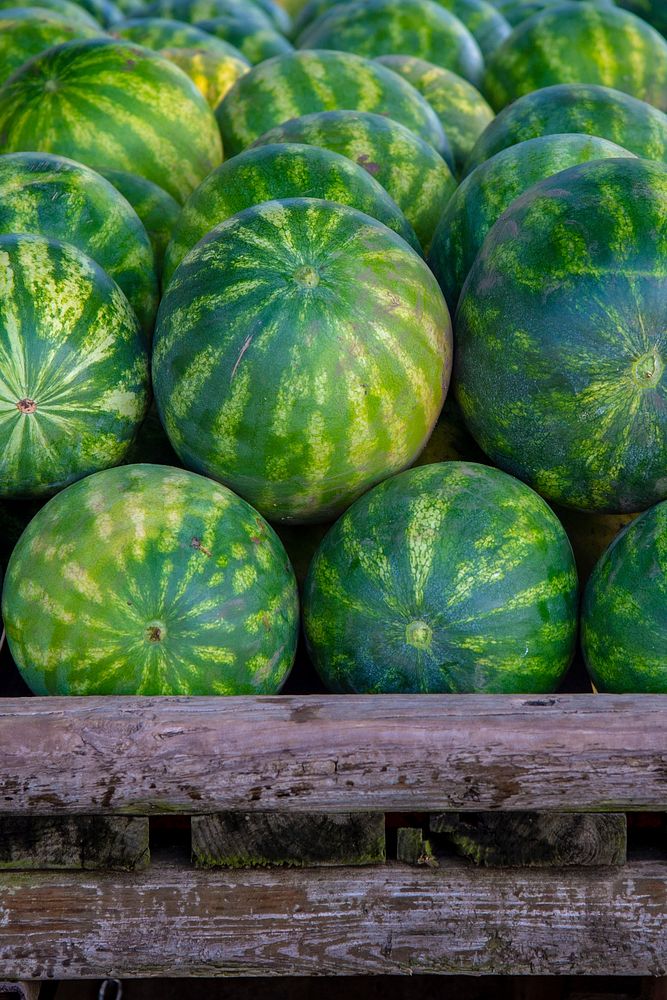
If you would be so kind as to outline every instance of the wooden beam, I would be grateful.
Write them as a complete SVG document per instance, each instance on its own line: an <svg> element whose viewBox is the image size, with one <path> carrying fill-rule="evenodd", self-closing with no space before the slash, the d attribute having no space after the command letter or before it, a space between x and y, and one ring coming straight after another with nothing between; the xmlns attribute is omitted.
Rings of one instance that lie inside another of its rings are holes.
<svg viewBox="0 0 667 1000"><path fill-rule="evenodd" d="M0 812L7 814L134 813L257 811L341 812L350 811L450 812L496 810L575 811L661 810L667 808L667 695L417 696L284 696L269 698L32 698L0 700Z"/></svg>
<svg viewBox="0 0 667 1000"><path fill-rule="evenodd" d="M279 865L298 866L365 865L385 862L385 814L364 813L318 814L250 813L225 813L191 817L192 853L196 864L201 867L241 867Z"/></svg>
<svg viewBox="0 0 667 1000"><path fill-rule="evenodd" d="M89 816L54 817L0 816L0 869L114 869L129 870L144 867L149 863L149 820L141 817Z"/></svg>
<svg viewBox="0 0 667 1000"><path fill-rule="evenodd" d="M200 870L163 864L136 873L0 873L0 967L6 976L20 978L156 977L167 976L464 973L525 974L664 975L667 970L667 864L651 861L630 863L624 868L599 869L594 879L588 869L484 870L455 859L438 868L392 864L353 869Z"/></svg>

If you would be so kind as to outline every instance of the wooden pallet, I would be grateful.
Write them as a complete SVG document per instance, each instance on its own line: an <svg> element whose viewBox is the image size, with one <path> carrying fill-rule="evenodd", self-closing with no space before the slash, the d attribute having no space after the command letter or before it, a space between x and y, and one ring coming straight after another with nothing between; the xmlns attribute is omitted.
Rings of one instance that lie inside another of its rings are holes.
<svg viewBox="0 0 667 1000"><path fill-rule="evenodd" d="M459 973L667 975L667 697L558 695L544 697L438 696L311 697L190 699L92 698L6 698L0 706L0 978L23 980L110 977ZM653 813L651 842L627 843L627 814Z"/></svg>

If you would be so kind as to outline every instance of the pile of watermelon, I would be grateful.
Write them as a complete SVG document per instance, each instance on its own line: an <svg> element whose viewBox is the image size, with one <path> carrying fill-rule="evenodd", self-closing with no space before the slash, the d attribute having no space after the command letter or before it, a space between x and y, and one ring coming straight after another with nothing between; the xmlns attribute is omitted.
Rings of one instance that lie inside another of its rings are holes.
<svg viewBox="0 0 667 1000"><path fill-rule="evenodd" d="M283 688L298 655L332 692L545 692L559 689L581 650L591 690L667 692L667 5L659 0L34 0L0 2L0 563L6 656L34 694L274 694Z"/></svg>

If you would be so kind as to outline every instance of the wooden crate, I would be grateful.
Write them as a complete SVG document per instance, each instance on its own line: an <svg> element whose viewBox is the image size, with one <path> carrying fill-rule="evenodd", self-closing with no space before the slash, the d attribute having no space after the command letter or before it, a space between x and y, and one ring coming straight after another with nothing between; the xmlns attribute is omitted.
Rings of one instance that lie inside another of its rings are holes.
<svg viewBox="0 0 667 1000"><path fill-rule="evenodd" d="M667 810L667 696L284 696L269 698L0 698L0 834L5 831L0 865L0 977L10 979L240 975L338 975L439 973L602 974L662 976L667 975L667 847L663 815ZM657 837L624 853L624 814L654 813ZM522 843L515 859L498 851L501 830L514 830L508 842ZM321 848L334 829L341 831L335 858ZM384 863L379 842L385 817L391 849ZM190 856L191 837L202 865L225 861L232 867L196 867ZM455 848L438 853L438 837ZM312 851L299 860L299 843ZM474 864L472 856L498 867Z"/></svg>

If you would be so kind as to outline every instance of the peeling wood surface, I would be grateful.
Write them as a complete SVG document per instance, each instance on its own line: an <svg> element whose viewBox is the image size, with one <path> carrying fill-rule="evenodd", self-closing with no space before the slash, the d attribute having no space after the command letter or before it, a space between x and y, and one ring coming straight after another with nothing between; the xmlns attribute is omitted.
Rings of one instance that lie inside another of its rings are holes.
<svg viewBox="0 0 667 1000"><path fill-rule="evenodd" d="M228 811L474 811L499 809L555 811L667 809L667 695L411 696L315 696L259 698L29 698L0 700L0 813L206 813Z"/></svg>
<svg viewBox="0 0 667 1000"><path fill-rule="evenodd" d="M55 817L0 816L0 869L99 869L103 868L131 870L147 866L149 859L149 819L140 817L88 816Z"/></svg>
<svg viewBox="0 0 667 1000"><path fill-rule="evenodd" d="M587 869L483 870L456 860L437 869L389 864L383 867L344 869L279 869L260 871L205 871L163 864L133 874L45 873L1 873L0 878L0 967L6 977L27 978L127 977L231 975L283 975L461 973L664 975L667 971L667 864L647 861L620 868L599 869L594 879Z"/></svg>
<svg viewBox="0 0 667 1000"><path fill-rule="evenodd" d="M504 866L604 866L625 864L627 857L627 822L625 814L615 813L583 814L545 814L523 812L510 814L494 813L439 814L430 816L430 830L434 833L444 835L460 854L480 864L493 867Z"/></svg>
<svg viewBox="0 0 667 1000"><path fill-rule="evenodd" d="M193 860L201 867L225 866L230 867L281 865L301 866L364 865L384 862L386 857L385 838L385 819L383 813L300 814L286 813L226 813L192 817L191 826Z"/></svg>

